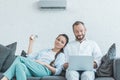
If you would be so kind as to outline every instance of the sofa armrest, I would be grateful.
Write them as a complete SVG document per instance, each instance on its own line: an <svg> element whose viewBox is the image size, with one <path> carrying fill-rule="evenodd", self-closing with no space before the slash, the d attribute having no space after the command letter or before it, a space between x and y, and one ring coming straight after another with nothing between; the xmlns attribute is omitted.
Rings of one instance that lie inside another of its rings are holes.
<svg viewBox="0 0 120 80"><path fill-rule="evenodd" d="M114 71L113 75L115 79L116 80L120 80L120 69L119 71L120 67L120 58L115 58L117 59L114 59L113 67L113 71Z"/></svg>

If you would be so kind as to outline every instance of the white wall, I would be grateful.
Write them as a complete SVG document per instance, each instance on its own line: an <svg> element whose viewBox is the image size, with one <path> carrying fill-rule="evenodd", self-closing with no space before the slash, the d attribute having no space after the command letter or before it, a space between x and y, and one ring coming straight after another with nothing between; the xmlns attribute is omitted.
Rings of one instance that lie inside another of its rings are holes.
<svg viewBox="0 0 120 80"><path fill-rule="evenodd" d="M18 41L17 52L16 54L20 54L21 50L27 50L28 43L28 39L31 34L36 34L40 37L35 41L34 51L39 50L45 48L52 47L54 42L54 40L59 33L65 33L69 35L70 39L70 41L74 39L74 36L72 32L72 28L71 25L72 25L74 21L79 20L84 21L88 31L87 34L87 36L88 38L96 41L100 47L103 53L107 52L108 49L111 44L115 42L117 45L118 52L120 48L120 36L119 38L120 30L120 11L119 6L120 0L67 0L67 9L65 10L40 10L37 4L39 2L36 0L0 0L0 43L6 45L13 42ZM120 53L116 55L120 57Z"/></svg>

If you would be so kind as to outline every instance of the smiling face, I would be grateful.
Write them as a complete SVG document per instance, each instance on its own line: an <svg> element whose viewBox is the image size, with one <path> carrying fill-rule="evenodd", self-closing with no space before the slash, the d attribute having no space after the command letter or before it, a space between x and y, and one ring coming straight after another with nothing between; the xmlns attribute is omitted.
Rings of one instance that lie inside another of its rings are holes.
<svg viewBox="0 0 120 80"><path fill-rule="evenodd" d="M84 39L86 33L86 29L85 28L82 24L77 24L79 25L74 25L73 30L74 34L76 38L76 39L80 41Z"/></svg>
<svg viewBox="0 0 120 80"><path fill-rule="evenodd" d="M55 45L54 43L55 48L62 50L60 49L64 48L64 46L65 46L67 41L65 37L61 35L57 37L55 41Z"/></svg>

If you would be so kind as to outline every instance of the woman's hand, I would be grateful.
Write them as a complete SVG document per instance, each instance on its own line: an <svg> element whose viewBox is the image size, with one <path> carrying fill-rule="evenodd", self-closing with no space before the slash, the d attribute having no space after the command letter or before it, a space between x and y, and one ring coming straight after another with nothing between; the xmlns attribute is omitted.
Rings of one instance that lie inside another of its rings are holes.
<svg viewBox="0 0 120 80"><path fill-rule="evenodd" d="M39 37L38 36L38 35L31 35L30 38L30 40L34 40Z"/></svg>
<svg viewBox="0 0 120 80"><path fill-rule="evenodd" d="M29 41L34 41L35 39L34 35L32 35L29 37Z"/></svg>

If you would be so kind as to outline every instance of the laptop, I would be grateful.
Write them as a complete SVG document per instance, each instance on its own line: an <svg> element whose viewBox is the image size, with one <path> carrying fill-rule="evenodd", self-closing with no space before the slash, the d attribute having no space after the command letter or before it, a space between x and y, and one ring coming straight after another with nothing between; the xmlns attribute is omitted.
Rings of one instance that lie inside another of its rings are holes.
<svg viewBox="0 0 120 80"><path fill-rule="evenodd" d="M88 70L93 70L93 57L91 56L69 56L69 60L68 61L69 65L68 70L79 70L83 71Z"/></svg>

